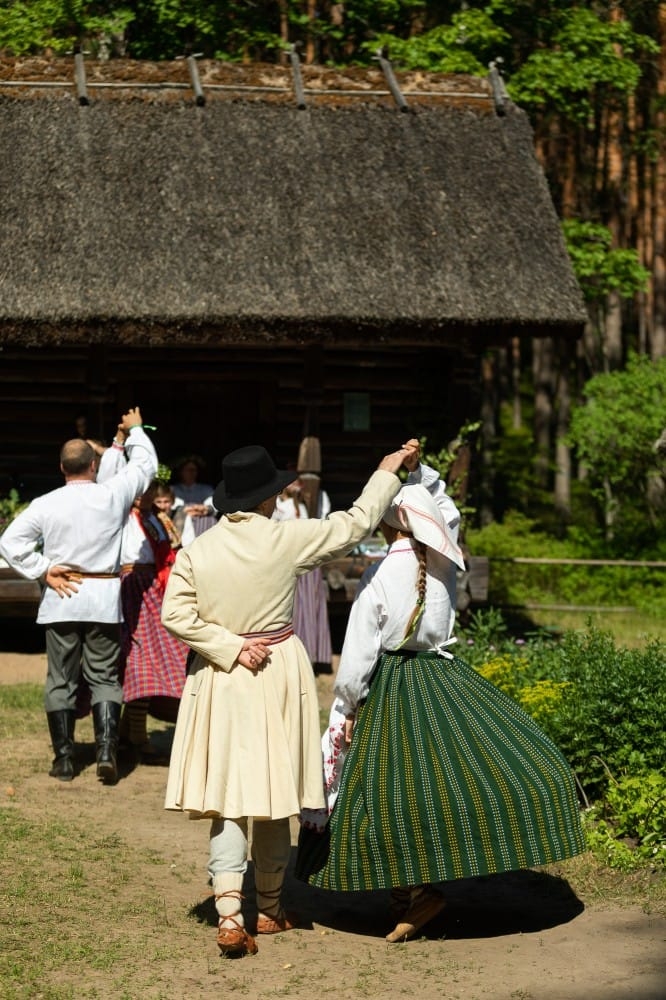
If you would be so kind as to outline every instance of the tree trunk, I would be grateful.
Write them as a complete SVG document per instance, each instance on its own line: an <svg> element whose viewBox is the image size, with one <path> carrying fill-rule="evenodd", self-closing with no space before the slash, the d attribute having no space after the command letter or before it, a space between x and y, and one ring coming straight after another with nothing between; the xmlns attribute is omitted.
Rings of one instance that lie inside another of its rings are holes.
<svg viewBox="0 0 666 1000"><path fill-rule="evenodd" d="M314 22L316 18L317 10L316 0L307 0L306 5L306 10L309 28L307 30L305 53L305 61L307 65L312 65L316 59L315 38L311 26Z"/></svg>
<svg viewBox="0 0 666 1000"><path fill-rule="evenodd" d="M569 430L571 410L571 389L570 384L572 364L572 345L564 340L558 343L559 368L556 395L557 415L555 461L555 490L554 497L555 507L564 525L569 521L571 510L571 450L565 439Z"/></svg>
<svg viewBox="0 0 666 1000"><path fill-rule="evenodd" d="M521 374L521 360L520 339L517 337L513 337L511 343L511 368L512 376L511 380L512 388L512 426L514 430L520 430L522 426Z"/></svg>
<svg viewBox="0 0 666 1000"><path fill-rule="evenodd" d="M614 371L621 367L623 359L622 314L621 299L617 290L612 290L607 297L604 337L604 371Z"/></svg>
<svg viewBox="0 0 666 1000"><path fill-rule="evenodd" d="M549 473L551 465L551 449L553 408L552 404L554 380L553 361L553 342L551 337L533 339L534 422L534 431L536 451L535 462L535 475L538 485L544 489L548 487Z"/></svg>
<svg viewBox="0 0 666 1000"><path fill-rule="evenodd" d="M482 527L494 521L493 497L494 493L494 451L496 440L496 398L495 375L495 359L493 354L489 352L482 357L481 364L482 395L481 414L481 486L480 493L481 499L479 511L480 522Z"/></svg>

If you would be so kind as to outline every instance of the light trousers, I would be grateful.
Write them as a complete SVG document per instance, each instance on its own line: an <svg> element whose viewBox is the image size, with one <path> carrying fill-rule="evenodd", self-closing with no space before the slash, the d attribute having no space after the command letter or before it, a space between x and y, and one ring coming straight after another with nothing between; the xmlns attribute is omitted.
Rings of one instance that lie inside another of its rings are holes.
<svg viewBox="0 0 666 1000"><path fill-rule="evenodd" d="M211 824L210 839L210 853L208 871L212 878L225 872L244 874L247 870L248 858L248 817L231 819L214 819ZM264 873L279 874L286 869L289 858L291 843L289 817L276 820L253 820L252 831L251 857L258 871Z"/></svg>

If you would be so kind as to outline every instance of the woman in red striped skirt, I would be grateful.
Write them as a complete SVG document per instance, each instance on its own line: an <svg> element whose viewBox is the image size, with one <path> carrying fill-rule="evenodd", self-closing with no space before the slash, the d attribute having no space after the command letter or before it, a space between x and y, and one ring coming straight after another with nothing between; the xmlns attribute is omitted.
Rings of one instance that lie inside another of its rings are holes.
<svg viewBox="0 0 666 1000"><path fill-rule="evenodd" d="M121 737L129 742L141 762L148 763L167 763L151 746L147 731L147 715L152 715L164 721L175 722L185 681L188 646L169 632L160 621L165 586L176 550L153 502L158 489L158 482L154 481L146 492L136 500L124 529L121 550L121 593L124 621L122 632L123 667L122 671L124 711L121 723Z"/></svg>

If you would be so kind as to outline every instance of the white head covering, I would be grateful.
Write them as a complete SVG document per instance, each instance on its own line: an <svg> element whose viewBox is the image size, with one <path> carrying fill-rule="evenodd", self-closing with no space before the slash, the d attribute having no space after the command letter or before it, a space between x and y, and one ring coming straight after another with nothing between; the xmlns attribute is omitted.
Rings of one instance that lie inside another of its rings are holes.
<svg viewBox="0 0 666 1000"><path fill-rule="evenodd" d="M409 533L418 541L449 559L464 571L466 567L462 553L457 542L457 534L449 526L435 500L422 484L410 484L402 487L383 516L383 520L389 525L401 531Z"/></svg>

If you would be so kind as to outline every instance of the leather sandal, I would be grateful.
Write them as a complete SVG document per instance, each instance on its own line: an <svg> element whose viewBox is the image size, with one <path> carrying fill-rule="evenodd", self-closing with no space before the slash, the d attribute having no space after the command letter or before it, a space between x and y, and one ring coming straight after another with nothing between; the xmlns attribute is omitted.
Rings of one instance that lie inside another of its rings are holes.
<svg viewBox="0 0 666 1000"><path fill-rule="evenodd" d="M255 939L247 931L234 914L219 917L217 936L217 943L222 954L240 956L247 954L256 954L258 949ZM236 900L238 904L237 914L240 915L240 905L243 897L239 890L233 889L214 894L216 900L227 897ZM222 926L230 923L234 926Z"/></svg>
<svg viewBox="0 0 666 1000"><path fill-rule="evenodd" d="M257 934L274 934L293 929L298 926L298 918L293 914L288 914L280 910L280 914L274 917L263 913L258 913L257 924Z"/></svg>
<svg viewBox="0 0 666 1000"><path fill-rule="evenodd" d="M217 934L217 943L223 955L234 955L257 954L258 948L255 940L233 916L220 918ZM225 921L232 921L235 926L231 927L221 925Z"/></svg>
<svg viewBox="0 0 666 1000"><path fill-rule="evenodd" d="M387 942L394 943L406 940L414 936L418 930L439 914L446 907L446 902L443 896L428 887L420 887L413 891L410 904L406 912L394 929L386 937Z"/></svg>
<svg viewBox="0 0 666 1000"><path fill-rule="evenodd" d="M261 895L265 907L268 902L267 908L259 911L257 921L257 934L274 934L293 929L298 925L298 919L295 914L285 912L280 904L280 898L282 887L281 885L270 890L263 885L256 892Z"/></svg>

